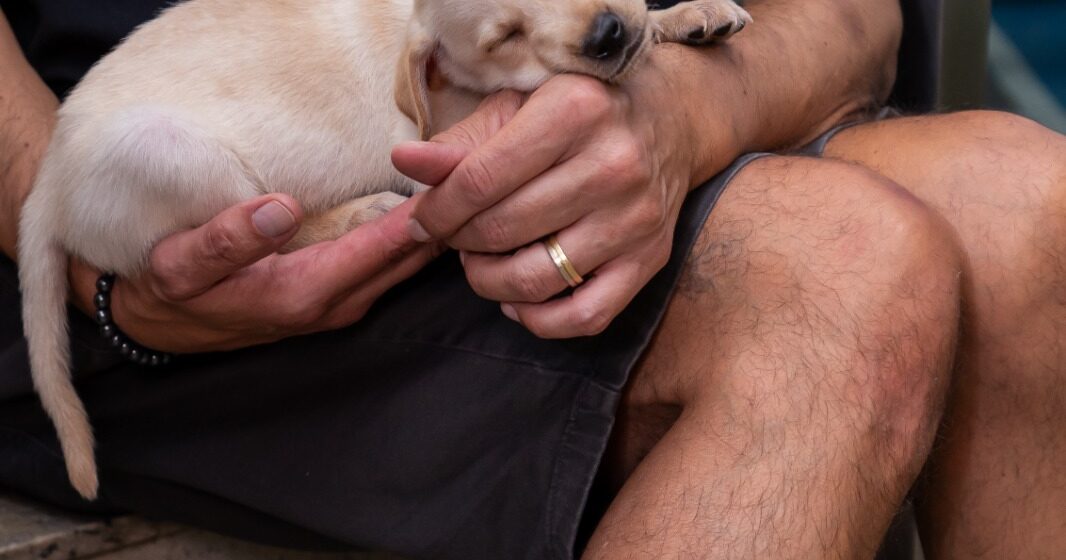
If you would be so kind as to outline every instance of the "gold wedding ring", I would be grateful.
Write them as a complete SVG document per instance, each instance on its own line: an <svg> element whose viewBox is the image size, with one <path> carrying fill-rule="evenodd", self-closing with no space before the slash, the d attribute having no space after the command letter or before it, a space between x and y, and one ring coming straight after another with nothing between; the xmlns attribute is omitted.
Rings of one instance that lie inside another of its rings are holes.
<svg viewBox="0 0 1066 560"><path fill-rule="evenodd" d="M585 281L568 258L558 242L556 235L552 234L543 242L553 262L565 281L571 288L576 287Z"/></svg>

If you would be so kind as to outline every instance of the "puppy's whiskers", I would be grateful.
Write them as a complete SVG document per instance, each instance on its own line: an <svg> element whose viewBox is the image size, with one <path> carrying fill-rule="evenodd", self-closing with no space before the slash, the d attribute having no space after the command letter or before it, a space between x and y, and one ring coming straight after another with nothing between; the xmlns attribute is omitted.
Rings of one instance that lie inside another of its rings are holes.
<svg viewBox="0 0 1066 560"><path fill-rule="evenodd" d="M651 41L642 36L638 36L636 40L626 48L623 59L618 68L607 80L609 83L616 84L625 79L633 68L637 66L637 62L644 56Z"/></svg>

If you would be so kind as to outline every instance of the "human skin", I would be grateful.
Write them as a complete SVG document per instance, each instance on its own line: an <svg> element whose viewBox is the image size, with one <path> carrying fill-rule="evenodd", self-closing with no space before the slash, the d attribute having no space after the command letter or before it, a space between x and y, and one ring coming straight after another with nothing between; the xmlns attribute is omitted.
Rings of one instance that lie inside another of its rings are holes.
<svg viewBox="0 0 1066 560"><path fill-rule="evenodd" d="M772 0L753 6L765 16L762 32L744 31L750 38L718 49L719 57L692 49L666 46L657 50L591 125L590 140L610 136L629 148L628 161L594 143L574 147L606 185L619 174L628 175L627 192L609 194L615 208L625 206L622 219L611 222L627 226L617 240L639 248L639 262L663 265L663 250L674 225L681 198L692 185L718 171L742 151L800 143L839 118L876 102L889 88L899 16L896 9L871 0L810 0L802 5ZM154 250L147 274L118 282L112 305L115 320L133 339L159 350L184 351L230 349L356 322L381 292L418 268L439 249L423 247L391 226L403 218L396 214L362 232L355 231L339 245L327 245L285 256L273 255L293 231L269 238L251 227L251 211L261 199L182 236L182 244L167 238ZM589 97L589 86L561 87L574 78L566 76L531 97L526 115L552 113L571 123L587 115L581 102ZM595 317L613 317L651 275L653 266L642 266L638 272L626 276L611 292L616 295ZM403 256L403 266L360 267L344 243L357 242L373 248L377 238L385 238L378 265ZM72 281L76 303L87 309L95 272L73 262ZM809 56L790 60L785 73L762 52L790 51L789 41L815 45ZM40 148L11 152L21 168L34 170ZM661 193L661 204L641 194L634 181L654 170L649 191ZM23 182L5 187L3 196L16 201L23 197L31 174L22 174ZM814 30L826 22L848 32L825 43ZM598 218L595 205L603 199L564 204ZM265 309L250 297L256 293L274 293L278 305ZM292 199L270 195L298 220L301 212ZM547 145L565 144L560 130L539 139ZM547 319L557 332L571 322L568 318ZM783 104L804 108L800 111L764 112ZM9 39L9 58L26 65ZM774 114L775 126L766 126L761 117ZM7 237L3 250L13 255L12 237ZM835 71L821 65L821 60L834 60ZM673 88L659 87L667 75ZM671 126L695 122L704 126ZM212 263L205 272L201 262Z"/></svg>
<svg viewBox="0 0 1066 560"><path fill-rule="evenodd" d="M929 557L1053 557L1066 547L1066 481L1061 466L1066 460L1063 339L1066 314L1062 286L1066 192L1066 139L1035 124L1003 113L966 113L862 125L838 135L829 145L826 156L851 162L757 161L737 177L711 217L656 339L628 385L606 468L622 489L588 548L589 557L659 557L670 554L716 557L868 557L929 449L959 335L957 377L943 431L918 495L923 537ZM842 319L858 320L860 306L839 306L839 297L860 295L866 312L874 312L879 291L862 291L873 278L854 263L843 269L811 266L811 260L831 262L874 238L881 252L905 246L907 258L877 255L879 269L922 272L899 287L899 294L850 333L857 341L872 336L893 342L878 350L896 363L866 379L875 398L852 407L825 406L825 419L847 420L847 425L816 421L801 380L822 379L821 397L845 399L847 379L868 369L869 346L834 346L827 333L840 337ZM539 302L564 287L540 247L525 250L539 265L504 257L467 255L465 263L470 281L484 296L505 301ZM456 217L470 229L487 224L529 224L521 206L494 205L491 220L472 218L461 204ZM457 245L509 238L498 226L491 235L454 233L448 242ZM814 239L798 246L789 245L807 229L794 218L810 216ZM423 209L423 214L447 222L448 203ZM835 363L850 373L838 386L826 372ZM848 438L865 429L889 436L874 441ZM757 289L776 285L789 295L771 297ZM781 272L798 268L816 272L814 279ZM491 160L477 163L483 175L494 176ZM402 160L413 174L427 160ZM517 317L536 330L535 313ZM844 188L824 196L829 184ZM860 501L839 500L848 491ZM842 285L838 273L853 272ZM861 192L861 204L846 202ZM895 239L894 228L910 233Z"/></svg>
<svg viewBox="0 0 1066 560"><path fill-rule="evenodd" d="M950 223L964 250L962 331L948 414L919 494L922 537L929 558L1058 558L1066 548L1066 428L1066 176L1066 138L1030 121L1004 113L974 112L936 117L916 117L860 126L844 132L827 145L827 156L855 162L903 185Z"/></svg>
<svg viewBox="0 0 1066 560"><path fill-rule="evenodd" d="M700 238L661 327L628 385L605 465L605 474L620 492L588 548L588 557L869 557L927 455L953 364L957 378L930 466L917 491L923 541L928 558L1055 557L1066 545L1062 462L1066 461L1063 339L1066 310L1062 289L1066 192L1066 138L1022 118L1001 113L971 112L935 117L912 117L856 126L833 137L824 160L769 158L753 163L731 183ZM441 164L443 159L407 161L411 166ZM841 407L818 400L850 401L854 406ZM900 275L877 281L875 270ZM896 295L877 304L888 286ZM861 392L846 386L862 378ZM867 360L880 355L881 368Z"/></svg>
<svg viewBox="0 0 1066 560"><path fill-rule="evenodd" d="M585 209L586 222L605 224L601 210L610 207L613 245L600 254L596 277L582 289L605 287L614 295L565 308L551 302L539 303L537 294L510 301L514 315L542 336L572 336L600 331L665 260L679 206L687 191L744 151L803 143L845 116L874 104L887 93L898 35L899 11L883 3L811 1L804 5L770 0L750 7L763 24L745 31L746 37L711 51L666 46L657 50L623 90L612 90L589 79L561 76L526 99L507 94L491 99L477 116L431 145L408 145L396 151L396 162L403 168L405 158L440 163L417 172L421 177L459 167L413 208L445 205L439 215L455 220L450 242L465 251L468 272L501 262L473 251L529 241L479 232L477 219L466 228L456 213L478 208L462 197L447 198L477 161L506 161L508 142L538 141L531 153L557 156L566 149L559 174L583 179L561 185L548 170L525 167L514 171L527 174L478 186L512 191L533 177L545 177L549 192L572 193L590 184L602 186L600 198L549 197L534 204L541 216L557 207ZM312 304L283 288L311 284L320 267L283 265L294 256L269 255L291 235L291 228L265 240L250 227L257 200L226 212L202 228L167 238L154 250L148 274L120 282L113 304L116 321L138 341L161 349L192 350L227 348L335 326L340 321L322 321L319 314L332 307L320 294L333 284L318 284ZM825 390L814 385L800 401L841 402L839 391L856 391L860 405L838 411L841 422L824 428L842 444L823 448L835 467L863 462L876 443L868 435L875 428L900 432L894 459L872 478L852 477L846 489L807 483L806 500L819 495L826 527L839 530L846 537L827 541L805 527L774 534L756 550L808 550L817 544L824 553L848 554L874 548L922 458L934 424L938 385L924 382L915 395L892 389L900 379L936 379L953 336L953 322L932 320L913 327L937 342L928 352L899 356L894 369L871 371L866 383L850 384L840 377ZM764 521L731 515L729 504L702 513L687 532L665 534L663 544L638 538L648 519L672 519L700 513L676 507L677 499L648 503L661 487L674 493L674 485L712 484L722 476L714 471L713 448L673 442L669 436L618 497L593 540L589 553L615 558L642 551L689 550L701 545L704 519L732 519L741 534ZM903 234L860 256L909 268L911 254L931 255L950 272L950 249L935 244L917 247L930 220L910 218ZM407 225L406 208L339 243L395 241L384 254L395 258L420 245L406 240L396 225ZM767 53L790 51L791 40L812 47L811 54L779 67ZM888 427L873 422L880 409L904 401L914 405ZM85 305L94 273L74 266L75 297ZM854 497L885 484L879 506L858 512ZM240 296L276 292L288 309L264 308ZM671 433L680 434L717 421L701 413L675 425ZM657 462L680 454L695 457L683 476ZM363 290L346 321L356 321L376 295ZM582 245L560 237L579 266L589 266ZM800 494L779 494L765 498L795 512ZM781 422L790 416L790 407L765 407L765 421ZM941 269L921 291L950 292ZM823 21L850 32L827 41L817 31ZM478 292L509 288L506 283L479 282L476 271L469 276ZM812 233L810 219L783 233L782 239ZM769 455L763 472L789 472L778 456ZM857 363L856 348L842 348L840 365ZM828 204L826 218L850 211L850 205ZM794 377L803 380L829 366L817 363ZM878 341L882 329L862 334L854 323L852 335ZM290 200L273 198L292 212L294 224L301 216ZM524 159L554 169L555 157ZM507 211L511 205L496 198L484 206ZM418 215L418 221L437 234L446 230ZM935 319L953 312L950 304L926 315ZM711 546L707 555L745 553L736 547L718 552ZM644 363L660 359L658 347L653 347ZM825 275L814 274L803 282L822 283ZM703 340L688 338L691 349L703 346ZM557 281L554 268L538 269ZM701 387L698 395L715 395L709 387ZM810 255L832 260L832 251ZM391 284L388 278L374 284L377 289ZM772 350L795 348L774 342ZM880 300L881 307L904 303ZM210 315L228 303L225 314ZM317 266L330 261L310 257ZM669 78L671 90L660 87Z"/></svg>
<svg viewBox="0 0 1066 560"><path fill-rule="evenodd" d="M277 340L297 334L335 328L356 322L388 288L413 274L443 251L442 244L413 242L404 230L409 204L386 217L337 240L284 256L274 254L296 233L302 214L298 203L286 195L273 194L246 201L224 211L204 227L170 236L154 248L147 273L133 281L120 283L112 307L117 319L134 338L163 350L184 351L224 350ZM0 250L15 260L18 212L29 190L54 125L58 101L25 60L2 14L0 18L0 109L5 124L0 130L0 212ZM70 268L73 303L89 311L98 272L73 259ZM257 304L249 294L273 293L275 304L268 307Z"/></svg>
<svg viewBox="0 0 1066 560"><path fill-rule="evenodd" d="M902 199L892 182L849 165L824 168L815 162L787 160L783 162L759 162L741 175L722 201L695 254L716 256L723 246L710 240L733 237L737 254L778 253L781 260L762 263L767 270L788 270L815 262L832 262L855 249L837 237L814 250L801 244L786 252L787 242L802 236L821 238L825 222L850 232L843 224L876 233L877 246L858 252L857 259L875 259L889 270L922 271L916 278L901 273L911 296L879 301L879 291L855 291L869 302L867 321L854 319L843 331L859 340L895 340L905 332L920 335L929 348L893 353L894 367L875 367L862 361L867 347L848 347L824 338L822 331L840 322L830 315L804 331L789 321L788 305L758 316L760 324L769 325L761 344L723 361L715 350L743 347L753 336L736 325L752 324L752 317L740 322L723 302L748 301L756 308L771 308L786 293L806 293L830 286L826 293L856 290L854 282L834 286L834 266L782 282L771 274L738 274L752 265L744 259L712 258L712 273L702 279L736 287L708 292L696 290L687 308L705 310L677 320L677 298L660 333L634 378L623 407L619 433L628 425L650 426L651 438L629 438L617 463L626 476L651 447L655 449L613 506L588 552L605 556L700 549L702 555L728 557L774 551L786 556L850 556L870 550L925 454L935 421L953 335L954 287L946 277L962 266L941 220L922 207ZM651 90L624 91L619 97L588 83L577 85L586 104L595 104L599 136L589 133L588 146L626 131L649 133L649 129L627 120L655 110L665 123L701 123L706 128L682 127L685 136L674 137L651 128L655 142L643 140L669 154L683 153L676 146L691 146L690 158L669 161L671 184L655 185L672 204L663 204L667 228L626 245L628 251L643 242L646 255L659 255L680 197L687 188L710 175L742 151L800 144L842 117L881 98L891 80L894 43L899 31L896 8L873 2L805 2L801 7L767 0L751 7L761 25L749 28L730 47L702 52L679 48L659 51L648 70L649 84L668 75L674 87L667 94L682 103L663 104ZM320 299L306 305L295 292L293 306L278 313L269 332L247 330L264 323L261 309L243 325L214 325L209 303L198 307L196 300L240 278L246 288L257 281L255 266L276 266L281 257L269 256L295 227L273 238L261 235L250 225L252 212L262 200L221 215L207 227L182 234L159 245L154 263L172 263L170 269L153 270L154 278L128 282L128 292L115 303L128 302L128 315L118 315L125 328L149 340L176 316L190 326L180 333L190 350L230 347L286 336L290 318L306 332L356 320L379 293L400 278L380 276L372 263L337 272L337 277L369 277L375 289L357 289L366 282L341 284L337 292L352 294L352 310L322 321ZM796 420L796 406L766 406L737 416L749 425L778 426L782 431L803 432L820 445L787 438L778 453L764 453L758 461L743 453L728 453L734 445L706 445L706 433L727 430L746 439L746 449L764 449L772 443L716 415L717 403L771 402L788 387L815 377L828 382L805 386L799 409L854 398L862 405L832 410L839 422L820 425ZM428 167L409 171L440 179L514 117L522 98L503 96L484 108L489 116L439 139L436 146L407 146L397 154L401 166L405 156L435 154ZM4 90L21 122L35 122L3 137L16 157L5 162L4 207L10 216L27 188L50 123L54 102L36 107L16 103L24 94ZM346 243L388 242L384 262L421 250L404 232L411 206L376 225L353 234ZM557 335L549 329L569 328L573 315L559 304L540 306L541 293L531 293L513 306L517 317L545 335ZM747 496L739 490L722 503L709 490L707 504L695 503L695 511L685 510L685 488L722 488L727 480L744 480L759 492ZM791 485L757 485L794 471L796 458L822 461L827 473L841 474L836 479L795 477ZM505 274L486 274L488 281L476 272L504 262L481 254L465 260L473 282L485 282L489 289L508 289ZM795 517L810 514L822 520L807 527L788 526L759 539L751 538L752 528L776 524L780 511ZM752 386L753 373L774 368L750 365L759 357L775 365L800 357L805 367ZM912 305L916 319L894 327L877 322L877 312ZM474 250L487 239L507 239L477 234L478 222L468 220L466 236L459 227L453 241ZM578 321L580 328L594 332L624 297L619 297L598 313L578 312L593 321ZM856 512L857 504L841 497L846 492L877 491L876 506ZM819 191L821 212L807 220L783 219L807 211L814 196L795 194ZM83 305L94 273L78 268L75 282ZM622 295L642 285L643 271L614 283ZM438 249L434 246L405 262L404 274L414 271ZM557 86L556 97L536 102L571 104L573 87ZM715 336L716 345L708 349L708 323L744 336ZM840 466L872 464L881 468L864 479ZM588 267L581 245L563 241L577 264ZM898 434L885 448L863 430ZM676 476L666 465L688 456L686 476ZM308 270L294 265L285 276L300 286ZM820 354L804 353L799 347L816 337L820 338ZM231 286L213 301L232 301L243 292ZM536 270L547 281L561 281L550 264ZM291 214L295 225L300 211L291 200L276 198ZM862 371L864 383L849 383L848 376L823 374ZM668 435L657 444L665 428L647 419L661 417L666 410ZM572 120L574 110L590 108L579 104L559 113L562 121ZM774 203L779 211L766 214L758 224L753 216ZM692 355L682 368L667 366L672 358ZM137 302L154 313L152 320L135 314ZM5 231L3 248L10 253L15 234ZM648 520L658 520L664 528L647 535ZM849 29L849 37L820 32L824 29ZM706 525L707 521L735 520L733 527ZM246 302L237 297L232 311L247 312ZM725 549L725 540L757 547ZM822 453L805 456L783 452L815 449ZM681 286L699 287L692 272ZM747 237L725 228L739 222ZM715 367L733 375L704 375ZM743 508L745 498L753 498L757 508ZM648 170L631 169L634 177L644 178ZM812 297L816 309L832 303ZM700 523L664 523L681 517ZM541 255L536 245L526 252L531 258ZM790 53L787 65L777 66L783 53ZM338 287L336 282L318 285L323 291ZM160 348L178 342L160 337ZM5 51L4 76L12 68ZM631 105L632 111L621 110L613 104ZM861 209L882 208L876 216ZM708 534L735 537L708 540ZM628 161L638 169L648 161ZM825 540L826 530L841 538ZM606 260L618 260L626 255L607 255ZM887 140L875 136L874 148ZM265 285L282 294L285 287ZM664 107L678 113L664 116ZM491 206L506 212L506 204ZM849 200L849 191L862 193ZM559 141L549 134L544 142ZM844 480L848 487L830 484Z"/></svg>
<svg viewBox="0 0 1066 560"><path fill-rule="evenodd" d="M740 557L755 550L735 548L736 542L762 545L754 555L762 557L870 557L869 548L847 555L836 549L801 548L796 520L822 520L818 497L803 490L819 484L796 467L811 464L811 455L787 448L789 429L810 436L810 449L826 450L827 442L838 441L801 413L812 409L805 400L775 434L765 417L745 411L753 403L775 403L773 385L739 400L728 384L746 380L739 359L776 360L783 371L831 361L805 358L807 348L820 343L841 324L818 299L837 277L831 274L805 294L793 278L789 291L803 297L771 298L772 309L792 310L774 315L750 297L762 284L764 262L804 253L784 240L753 246L767 231L782 229L780 212L771 223L758 220L767 207L789 204L787 191L768 197L779 182L811 192L802 206L808 214L815 196L831 183L874 192L902 188L921 201L935 237L963 249L958 257L960 315L957 350L946 415L929 462L915 489L923 547L928 558L1056 558L1066 547L1066 473L1066 440L1062 418L1066 417L1066 359L1062 359L1066 311L1062 275L1066 242L1066 137L1017 116L987 112L904 118L856 126L833 137L822 162L757 161L731 184L692 255L690 265L651 348L628 387L613 438L608 468L618 484L682 447L686 464L696 464L691 455L705 453L715 457L714 483L705 490L690 482L686 492L665 493L659 484L649 490L669 509L696 493L709 520L691 540L722 557ZM889 390L877 400L892 403L879 412L897 420L917 417L913 399L922 389L944 391L943 381L913 377L903 397ZM699 517L661 515L639 529L652 535L641 544L662 551ZM862 210L822 220L817 245L839 243L842 231L855 243ZM668 444L693 432L702 384L716 389L716 397L705 399L720 412L691 446ZM863 477L889 464L907 445L900 439L855 461ZM886 471L871 475L882 483L862 496L866 509L889 497ZM769 339L758 331L780 335L793 332L802 345L767 351ZM774 550L765 534L779 531L791 537L788 550ZM716 521L723 512L748 517L738 530ZM730 506L717 512L707 505L725 485ZM759 464L786 457L773 472L788 476L757 476ZM768 499L776 492L801 497L802 510L788 510L789 501ZM837 296L852 296L868 278L851 277ZM937 414L936 397L922 399L927 413ZM760 499L745 503L744 489L755 486ZM916 332L910 324L896 341L913 341ZM891 321L910 321L903 309L894 307ZM796 376L789 382L789 398L803 389ZM881 218L892 218L891 204L876 211ZM944 305L954 295L947 290L934 298ZM930 433L918 430L909 441L912 445ZM922 314L939 308L934 302L926 302ZM915 219L915 212L905 211L895 218ZM928 351L936 342L925 339L919 347ZM845 357L846 353L822 351L821 356ZM823 217L827 211L824 202L813 205ZM841 535L824 525L819 534ZM661 520L686 520L673 528ZM728 469L731 460L744 467L738 471ZM837 474L836 489L849 476ZM781 169L796 168L783 180ZM866 324L867 335L880 329Z"/></svg>

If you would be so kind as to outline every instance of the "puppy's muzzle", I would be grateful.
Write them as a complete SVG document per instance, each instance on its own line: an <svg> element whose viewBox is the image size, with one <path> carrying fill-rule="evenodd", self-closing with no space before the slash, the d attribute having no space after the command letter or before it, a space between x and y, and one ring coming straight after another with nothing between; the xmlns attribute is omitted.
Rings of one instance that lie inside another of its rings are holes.
<svg viewBox="0 0 1066 560"><path fill-rule="evenodd" d="M582 55L599 63L604 67L605 73L604 78L612 82L626 73L632 61L636 59L645 43L645 30L639 26L629 25L619 16L609 11L598 15L591 26L582 47Z"/></svg>
<svg viewBox="0 0 1066 560"><path fill-rule="evenodd" d="M629 34L622 18L611 12L603 12L595 18L583 43L582 50L582 55L601 61L607 61L620 55L626 50Z"/></svg>

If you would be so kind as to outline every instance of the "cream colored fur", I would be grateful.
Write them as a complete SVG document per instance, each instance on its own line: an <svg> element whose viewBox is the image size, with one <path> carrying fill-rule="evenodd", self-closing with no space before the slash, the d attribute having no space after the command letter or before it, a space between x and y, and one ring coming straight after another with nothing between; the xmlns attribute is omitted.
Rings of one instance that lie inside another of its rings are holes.
<svg viewBox="0 0 1066 560"><path fill-rule="evenodd" d="M375 193L411 194L422 187L397 173L390 164L390 147L401 141L425 137L467 115L484 94L503 88L531 90L555 73L576 72L617 81L631 65L582 57L577 51L594 18L606 9L620 16L644 46L655 40L694 41L691 30L731 24L729 35L751 19L729 0L702 0L649 16L641 0L190 0L167 10L139 28L91 70L63 104L55 133L21 220L19 255L25 326L35 386L56 427L73 486L83 496L94 499L98 485L90 423L71 383L66 323L67 257L74 254L98 268L129 277L143 271L150 248L167 234L201 225L230 205L265 193L283 192L298 199L310 217L288 250L337 236L395 206L400 197Z"/></svg>

